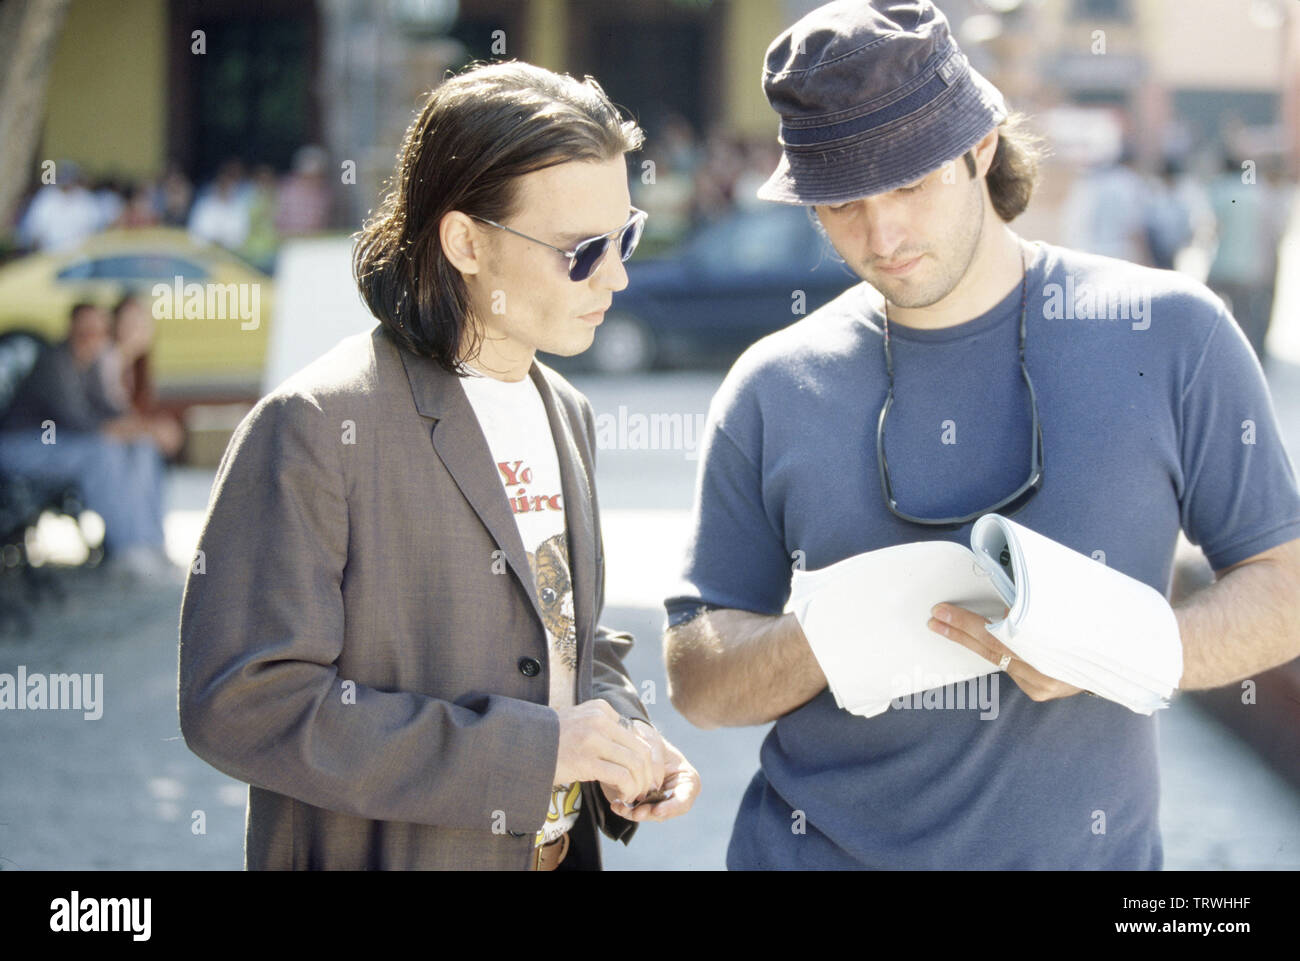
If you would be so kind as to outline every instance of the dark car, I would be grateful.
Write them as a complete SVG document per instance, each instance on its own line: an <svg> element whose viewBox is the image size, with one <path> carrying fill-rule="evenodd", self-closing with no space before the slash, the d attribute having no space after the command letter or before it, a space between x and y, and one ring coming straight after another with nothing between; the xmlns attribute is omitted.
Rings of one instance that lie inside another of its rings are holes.
<svg viewBox="0 0 1300 961"><path fill-rule="evenodd" d="M553 361L561 369L593 369L612 373L671 366L727 365L760 337L791 324L859 282L812 223L809 208L774 204L765 207L736 211L703 227L671 252L657 259L633 257L627 264L629 286L616 294L590 349L578 357Z"/></svg>

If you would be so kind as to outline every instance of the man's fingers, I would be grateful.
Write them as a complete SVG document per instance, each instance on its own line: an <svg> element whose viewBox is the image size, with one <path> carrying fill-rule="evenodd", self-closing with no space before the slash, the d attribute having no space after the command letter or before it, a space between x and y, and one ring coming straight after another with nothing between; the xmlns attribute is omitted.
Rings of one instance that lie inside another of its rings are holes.
<svg viewBox="0 0 1300 961"><path fill-rule="evenodd" d="M632 784L631 792L623 794L623 799L631 801L657 786L658 782L652 782L652 770L647 753L641 744L632 749L612 742L602 754L601 760L616 765L627 772Z"/></svg>
<svg viewBox="0 0 1300 961"><path fill-rule="evenodd" d="M605 722L601 732L608 738L609 742L624 749L638 761L629 767L640 779L656 787L662 780L662 770L656 777L653 749L650 743L635 730L636 725L623 725L618 722L624 719L615 714L615 720ZM620 756L611 758L623 762Z"/></svg>
<svg viewBox="0 0 1300 961"><path fill-rule="evenodd" d="M638 792L636 782L631 772L620 764L602 759L597 761L594 766L596 776L594 779L613 787L622 798L634 798Z"/></svg>
<svg viewBox="0 0 1300 961"><path fill-rule="evenodd" d="M670 775L666 783L666 790L671 791L671 796L663 801L639 805L627 811L619 809L618 813L629 819L640 821L664 821L680 816L690 810L699 791L698 775L690 774L679 770Z"/></svg>
<svg viewBox="0 0 1300 961"><path fill-rule="evenodd" d="M584 703L593 705L600 715L615 722L619 721L621 717L609 702L601 698L596 698Z"/></svg>
<svg viewBox="0 0 1300 961"><path fill-rule="evenodd" d="M991 644L985 642L980 638L972 635L967 631L952 623L945 623L935 618L931 618L927 625L930 629L956 643L960 644L994 664L998 663L1003 654L1000 643L994 639Z"/></svg>
<svg viewBox="0 0 1300 961"><path fill-rule="evenodd" d="M999 663L1003 656L1009 654L1014 658L1014 653L1009 650L996 638L987 631L988 622L982 615L954 605L937 605L927 626L953 641L959 643L995 664ZM948 620L944 620L938 615L947 613Z"/></svg>
<svg viewBox="0 0 1300 961"><path fill-rule="evenodd" d="M591 699L573 708L560 709L562 723L573 724L569 751L577 757L556 767L577 775L575 779L586 781L598 780L616 788L622 797L631 800L659 786L663 778L663 764L656 756L657 733L650 729L650 738L635 729L640 726L621 716L605 699Z"/></svg>
<svg viewBox="0 0 1300 961"><path fill-rule="evenodd" d="M649 757L650 749L646 742L635 729L635 725L620 723L628 720L615 713L611 717L603 718L598 722L600 732L610 741L618 744L634 752L643 752Z"/></svg>
<svg viewBox="0 0 1300 961"><path fill-rule="evenodd" d="M626 819L639 822L661 822L685 813L685 809L674 808L674 799L652 804L643 804L633 807L620 809L617 813Z"/></svg>
<svg viewBox="0 0 1300 961"><path fill-rule="evenodd" d="M1004 656L1012 657L1005 672L1027 696L1036 701L1044 701L1079 693L1081 689L1040 672L1017 656L987 630L989 621L979 614L952 604L936 605L927 627L973 651L993 664L1000 664ZM946 612L949 618L945 621L939 615ZM1010 611L1004 606L1004 617Z"/></svg>
<svg viewBox="0 0 1300 961"><path fill-rule="evenodd" d="M951 618L950 623L987 646L1001 648L1001 643L987 631L990 621L981 615L963 608L943 604L942 609L947 611Z"/></svg>
<svg viewBox="0 0 1300 961"><path fill-rule="evenodd" d="M657 786L662 785L667 774L666 765L666 754L665 743L658 731L642 724L633 724L632 728L651 751L652 781Z"/></svg>

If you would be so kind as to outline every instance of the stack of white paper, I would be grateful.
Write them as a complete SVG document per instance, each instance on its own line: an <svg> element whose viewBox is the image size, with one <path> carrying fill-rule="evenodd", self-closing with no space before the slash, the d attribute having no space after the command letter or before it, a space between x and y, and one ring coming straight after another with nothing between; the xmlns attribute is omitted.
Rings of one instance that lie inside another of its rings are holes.
<svg viewBox="0 0 1300 961"><path fill-rule="evenodd" d="M987 629L1017 657L1043 673L1148 715L1166 705L1182 676L1182 649L1175 616L1164 596L1145 584L997 514L982 516L971 531L972 550L947 541L915 542L861 554L817 571L796 571L787 610L794 611L840 707L867 718L883 712L894 698L965 681L996 670L996 665L926 627L933 605L945 601L994 619Z"/></svg>

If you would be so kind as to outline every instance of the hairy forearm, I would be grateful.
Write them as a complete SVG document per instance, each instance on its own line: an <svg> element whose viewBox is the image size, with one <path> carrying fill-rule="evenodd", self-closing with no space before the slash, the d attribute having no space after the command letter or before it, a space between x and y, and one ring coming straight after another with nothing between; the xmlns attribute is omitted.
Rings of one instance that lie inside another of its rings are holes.
<svg viewBox="0 0 1300 961"><path fill-rule="evenodd" d="M128 413L108 420L101 425L100 430L106 436L121 440L131 440L148 434L148 425L145 419L135 413Z"/></svg>
<svg viewBox="0 0 1300 961"><path fill-rule="evenodd" d="M1263 560L1234 569L1220 577L1216 582L1189 595L1174 607L1184 651L1184 672L1180 690L1202 690L1227 685L1300 657L1300 578L1283 564Z"/></svg>
<svg viewBox="0 0 1300 961"><path fill-rule="evenodd" d="M666 633L664 643L670 700L689 721L701 728L754 725L769 722L801 706L826 687L827 682L793 613L769 616L738 610L711 610Z"/></svg>

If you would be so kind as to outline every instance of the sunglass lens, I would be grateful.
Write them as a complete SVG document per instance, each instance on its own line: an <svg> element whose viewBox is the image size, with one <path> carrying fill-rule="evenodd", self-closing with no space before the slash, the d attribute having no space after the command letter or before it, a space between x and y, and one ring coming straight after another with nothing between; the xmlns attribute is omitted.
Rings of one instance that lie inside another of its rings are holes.
<svg viewBox="0 0 1300 961"><path fill-rule="evenodd" d="M603 237L588 241L578 247L575 252L570 271L570 278L574 281L586 280L602 260L609 246L608 238Z"/></svg>
<svg viewBox="0 0 1300 961"><path fill-rule="evenodd" d="M644 218L639 216L624 230L620 240L620 249L621 259L626 262L635 250L641 237L644 224Z"/></svg>

